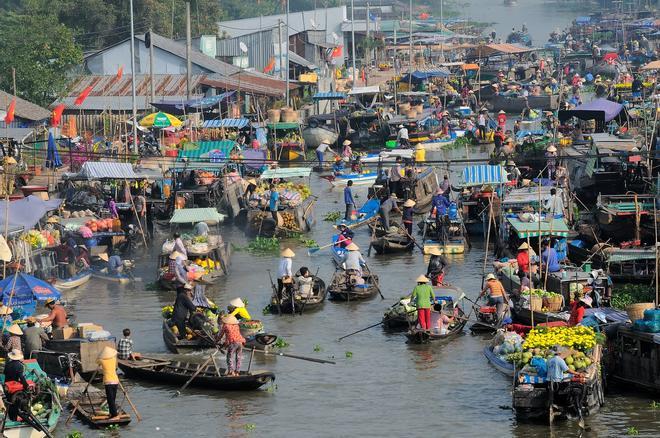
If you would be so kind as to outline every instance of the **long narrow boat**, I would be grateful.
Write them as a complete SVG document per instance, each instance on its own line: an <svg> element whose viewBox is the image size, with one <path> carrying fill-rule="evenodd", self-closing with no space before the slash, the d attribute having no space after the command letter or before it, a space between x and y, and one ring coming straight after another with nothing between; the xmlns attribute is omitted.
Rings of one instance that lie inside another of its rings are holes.
<svg viewBox="0 0 660 438"><path fill-rule="evenodd" d="M115 425L120 426L127 426L131 421L131 416L122 409L118 409L118 419L111 420L108 410L105 397L93 396L89 398L83 396L83 399L71 402L71 406L76 409L76 414L79 419L93 428L100 429Z"/></svg>
<svg viewBox="0 0 660 438"><path fill-rule="evenodd" d="M333 175L321 176L325 179L331 183L335 187L342 187L346 186L348 181L352 181L354 186L363 185L369 185L373 184L376 180L378 176L378 171L366 171L362 173L345 173Z"/></svg>
<svg viewBox="0 0 660 438"><path fill-rule="evenodd" d="M109 273L107 268L100 269L92 266L92 277L112 282L116 282L120 284L124 284L128 283L132 281L130 276L125 273L117 273L113 274Z"/></svg>
<svg viewBox="0 0 660 438"><path fill-rule="evenodd" d="M327 293L327 289L325 283L320 277L313 276L312 296L304 298L297 294L295 290L293 304L290 296L284 297L278 302L277 298L274 294L271 298L271 302L269 308L271 313L276 314L280 312L284 314L289 314L300 313L319 309L325 300Z"/></svg>
<svg viewBox="0 0 660 438"><path fill-rule="evenodd" d="M351 281L351 278L347 279L347 273L340 269L335 272L328 287L329 299L335 301L359 301L374 298L378 293L378 287L375 285L379 278L374 274L365 271L362 276L364 284L357 284Z"/></svg>
<svg viewBox="0 0 660 438"><path fill-rule="evenodd" d="M71 277L63 279L57 278L54 284L55 287L59 289L65 289L63 290L72 289L78 287L86 283L91 279L92 275L92 271L88 269L82 271Z"/></svg>
<svg viewBox="0 0 660 438"><path fill-rule="evenodd" d="M164 319L162 325L163 339L168 350L176 354L182 354L214 347L214 344L212 340L205 336L198 336L191 339L179 339L170 326L167 319Z"/></svg>
<svg viewBox="0 0 660 438"><path fill-rule="evenodd" d="M377 254L387 254L394 253L409 252L414 249L414 241L404 234L398 233L388 233L384 235L376 238L370 243Z"/></svg>
<svg viewBox="0 0 660 438"><path fill-rule="evenodd" d="M417 321L417 313L415 308L410 306L410 294L397 301L384 312L382 321L383 327L389 330L406 330ZM454 301L460 297L462 290L459 288L449 284L440 284L442 285L433 287L435 296L437 301L443 300L450 306Z"/></svg>
<svg viewBox="0 0 660 438"><path fill-rule="evenodd" d="M488 361L494 368L508 376L514 376L514 365L502 359L497 355L493 351L493 346L486 346L483 351L484 355Z"/></svg>
<svg viewBox="0 0 660 438"><path fill-rule="evenodd" d="M132 378L153 381L172 386L177 386L185 384L199 369L202 363L187 362L175 360L145 359L139 361L119 360L117 364L127 377ZM190 385L208 389L224 391L246 391L255 390L268 383L275 380L275 374L269 371L257 371L251 372L241 371L239 376L224 376L226 370L219 367L212 361L191 381ZM222 359L217 357L215 363Z"/></svg>
<svg viewBox="0 0 660 438"><path fill-rule="evenodd" d="M357 211L357 215L355 219L347 220L343 219L336 222L336 225L342 224L346 225L352 229L354 229L364 225L369 224L376 220L377 220L380 207L380 202L377 198L373 198L365 202L361 208Z"/></svg>
<svg viewBox="0 0 660 438"><path fill-rule="evenodd" d="M451 324L446 334L438 334L425 330L414 328L406 332L407 342L411 344L440 343L446 342L456 337L462 333L467 321L463 312L462 309L458 308L458 321Z"/></svg>

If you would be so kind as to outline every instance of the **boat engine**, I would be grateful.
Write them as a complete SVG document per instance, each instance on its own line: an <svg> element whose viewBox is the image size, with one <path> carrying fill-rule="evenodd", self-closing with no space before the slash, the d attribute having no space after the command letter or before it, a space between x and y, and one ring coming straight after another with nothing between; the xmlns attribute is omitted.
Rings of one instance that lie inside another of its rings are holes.
<svg viewBox="0 0 660 438"><path fill-rule="evenodd" d="M35 397L39 392L39 386L32 381L28 380L28 386L26 389L21 382L11 381L5 382L4 388L6 397L7 411L6 417L13 421L20 421L26 423L34 429L43 433L47 437L52 438L50 431L32 414L31 407L33 401Z"/></svg>

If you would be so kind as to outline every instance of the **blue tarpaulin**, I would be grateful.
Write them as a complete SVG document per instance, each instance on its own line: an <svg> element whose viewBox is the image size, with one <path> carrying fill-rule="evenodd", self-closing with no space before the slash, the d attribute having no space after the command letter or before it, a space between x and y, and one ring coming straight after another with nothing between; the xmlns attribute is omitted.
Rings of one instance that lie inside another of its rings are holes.
<svg viewBox="0 0 660 438"><path fill-rule="evenodd" d="M0 289L2 292L2 301L4 305L11 307L15 310L20 308L23 317L31 315L35 313L36 305L36 301L44 301L49 298L60 299L60 292L48 283L30 275L22 273L18 273L9 276L0 282ZM17 274L18 276L14 285L14 278ZM12 293L12 285L13 287L13 296Z"/></svg>
<svg viewBox="0 0 660 438"><path fill-rule="evenodd" d="M448 77L450 73L446 70L442 69L428 69L430 70L419 71L415 71L403 77L399 82L408 82L412 80L413 83L419 83L430 79L436 77ZM412 79L409 77L412 76Z"/></svg>
<svg viewBox="0 0 660 438"><path fill-rule="evenodd" d="M61 199L53 199L45 201L35 195L31 195L25 198L9 202L9 210L7 215L7 201L0 201L0 217L8 217L8 221L9 227L19 227L28 230L34 227L47 212L58 209L63 200Z"/></svg>
<svg viewBox="0 0 660 438"><path fill-rule="evenodd" d="M312 100L342 100L347 98L347 95L345 93L337 92L320 92L315 94L312 98L314 99Z"/></svg>
<svg viewBox="0 0 660 438"><path fill-rule="evenodd" d="M212 96L184 101L161 100L161 101L152 103L153 106L164 112L175 115L183 115L188 113L213 109L215 107L224 100L232 96L237 92L233 91L229 91L215 96Z"/></svg>
<svg viewBox="0 0 660 438"><path fill-rule="evenodd" d="M48 137L48 141L46 163L46 167L53 169L61 167L62 163L60 158L52 132L49 132Z"/></svg>
<svg viewBox="0 0 660 438"><path fill-rule="evenodd" d="M508 182L506 172L502 166L492 165L476 165L472 166L469 166L464 169L462 176L462 186L474 186L490 184L503 184Z"/></svg>
<svg viewBox="0 0 660 438"><path fill-rule="evenodd" d="M245 118L227 118L223 119L208 120L204 121L202 127L205 128L234 128L241 129L245 127L249 124L249 120Z"/></svg>

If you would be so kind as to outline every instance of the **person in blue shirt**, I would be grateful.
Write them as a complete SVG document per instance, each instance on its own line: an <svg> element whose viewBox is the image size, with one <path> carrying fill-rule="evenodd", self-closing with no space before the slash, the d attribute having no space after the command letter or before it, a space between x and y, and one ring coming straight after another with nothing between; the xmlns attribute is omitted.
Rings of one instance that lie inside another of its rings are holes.
<svg viewBox="0 0 660 438"><path fill-rule="evenodd" d="M271 213L273 219L276 223L278 222L277 215L278 209L279 193L276 189L274 184L270 184L270 192L269 209Z"/></svg>
<svg viewBox="0 0 660 438"><path fill-rule="evenodd" d="M570 370L564 359L562 358L558 348L556 345L554 348L554 356L547 361L547 378L549 382L555 383L562 382L564 378L564 372L572 375L579 375L580 373Z"/></svg>
<svg viewBox="0 0 660 438"><path fill-rule="evenodd" d="M349 180L344 190L345 215L344 220L351 220L351 216L352 212L356 207L351 188L353 184L353 180Z"/></svg>
<svg viewBox="0 0 660 438"><path fill-rule="evenodd" d="M550 239L544 242L544 249L541 255L542 267L550 273L559 272L561 268L560 264L559 264L557 251L552 247Z"/></svg>
<svg viewBox="0 0 660 438"><path fill-rule="evenodd" d="M600 332L600 324L607 324L607 320L605 315L601 312L596 312L592 314L583 318L578 325L592 327L595 332Z"/></svg>
<svg viewBox="0 0 660 438"><path fill-rule="evenodd" d="M447 213L450 203L448 199L444 196L442 188L438 188L435 194L432 199L432 211L435 211L435 218L436 228L438 235L439 239L445 240L444 231L444 224L446 220Z"/></svg>

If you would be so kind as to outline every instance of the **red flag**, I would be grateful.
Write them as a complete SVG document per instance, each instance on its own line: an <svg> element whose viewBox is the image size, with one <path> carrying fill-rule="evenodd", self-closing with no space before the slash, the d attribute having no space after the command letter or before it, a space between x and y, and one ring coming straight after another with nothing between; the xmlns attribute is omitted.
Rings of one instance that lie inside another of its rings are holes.
<svg viewBox="0 0 660 438"><path fill-rule="evenodd" d="M337 58L342 56L343 49L343 45L340 45L332 49L331 55L331 58Z"/></svg>
<svg viewBox="0 0 660 438"><path fill-rule="evenodd" d="M58 104L53 110L51 116L51 125L52 127L56 127L60 124L63 111L65 107L65 105L63 104Z"/></svg>
<svg viewBox="0 0 660 438"><path fill-rule="evenodd" d="M92 90L93 86L89 86L84 89L76 99L74 103L77 106L82 104L88 96Z"/></svg>
<svg viewBox="0 0 660 438"><path fill-rule="evenodd" d="M272 56L267 65L264 69L263 71L264 73L268 73L274 70L275 64L275 58L273 57Z"/></svg>
<svg viewBox="0 0 660 438"><path fill-rule="evenodd" d="M361 76L362 81L366 83L366 69L362 69Z"/></svg>
<svg viewBox="0 0 660 438"><path fill-rule="evenodd" d="M119 67L116 76L116 80L118 81L122 79L123 73L123 65Z"/></svg>
<svg viewBox="0 0 660 438"><path fill-rule="evenodd" d="M14 97L10 103L6 113L5 119L4 120L6 124L9 124L13 122L15 113L16 98Z"/></svg>

